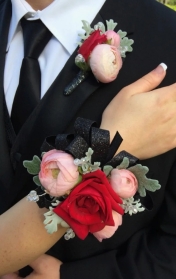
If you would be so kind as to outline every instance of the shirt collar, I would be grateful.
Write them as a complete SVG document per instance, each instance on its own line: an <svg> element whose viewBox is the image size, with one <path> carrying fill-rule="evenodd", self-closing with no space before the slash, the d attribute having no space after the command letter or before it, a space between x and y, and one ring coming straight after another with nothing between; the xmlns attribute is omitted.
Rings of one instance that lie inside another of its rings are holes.
<svg viewBox="0 0 176 279"><path fill-rule="evenodd" d="M41 20L47 27L55 37L65 48L70 55L74 51L76 47L79 40L80 40L78 34L83 33L81 20L85 20L91 23L94 18L105 2L105 0L72 0L72 5L69 0L57 0L53 1L50 5L41 11L36 11L24 0L12 0L12 17L11 24L9 32L8 46L9 46L17 29L19 22L23 16L25 16L32 20L40 18Z"/></svg>
<svg viewBox="0 0 176 279"><path fill-rule="evenodd" d="M35 12L26 1L20 0L11 0L12 4L12 15L10 27L9 32L8 38L7 51L9 47L14 35L17 31L17 30L19 23L19 22L23 16L24 16L29 12Z"/></svg>

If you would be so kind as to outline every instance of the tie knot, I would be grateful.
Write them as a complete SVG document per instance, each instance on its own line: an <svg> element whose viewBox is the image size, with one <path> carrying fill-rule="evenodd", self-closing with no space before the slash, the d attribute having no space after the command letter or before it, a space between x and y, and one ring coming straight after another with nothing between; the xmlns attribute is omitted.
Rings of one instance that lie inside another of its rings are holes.
<svg viewBox="0 0 176 279"><path fill-rule="evenodd" d="M27 20L24 18L21 19L21 24L23 32L24 44L24 57L29 57L37 59L43 50L46 45L49 41L52 35L50 31L48 29L42 22L41 20Z"/></svg>

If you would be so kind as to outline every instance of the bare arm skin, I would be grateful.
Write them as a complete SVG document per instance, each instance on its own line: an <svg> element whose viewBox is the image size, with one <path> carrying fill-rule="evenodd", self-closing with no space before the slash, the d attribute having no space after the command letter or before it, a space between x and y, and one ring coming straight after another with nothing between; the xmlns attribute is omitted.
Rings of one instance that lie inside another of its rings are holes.
<svg viewBox="0 0 176 279"><path fill-rule="evenodd" d="M7 273L16 271L17 270L32 262L41 255L43 254L51 247L62 237L66 230L65 228L59 227L57 232L51 235L47 233L43 224L44 217L43 213L47 211L47 209L40 209L37 204L33 202L29 202L24 198L9 210L0 216L0 276Z"/></svg>

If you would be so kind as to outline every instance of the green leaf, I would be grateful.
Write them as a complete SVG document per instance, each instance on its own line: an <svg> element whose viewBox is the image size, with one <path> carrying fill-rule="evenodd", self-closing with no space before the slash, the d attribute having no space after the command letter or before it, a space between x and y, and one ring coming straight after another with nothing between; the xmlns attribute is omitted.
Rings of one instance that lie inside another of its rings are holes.
<svg viewBox="0 0 176 279"><path fill-rule="evenodd" d="M94 26L94 30L101 30L103 34L106 32L105 25L101 22L100 22Z"/></svg>
<svg viewBox="0 0 176 279"><path fill-rule="evenodd" d="M127 38L127 37L123 37L125 38L121 39L120 46L120 52L122 57L126 57L126 52L132 52L133 50L134 49L130 46L134 43L134 40L130 39Z"/></svg>
<svg viewBox="0 0 176 279"><path fill-rule="evenodd" d="M120 30L116 33L118 33L121 39L123 39L127 34L128 33L124 31L124 32L121 30Z"/></svg>
<svg viewBox="0 0 176 279"><path fill-rule="evenodd" d="M161 186L157 180L150 179L146 177L146 173L147 174L149 170L148 167L144 166L140 165L142 164L138 164L134 166L129 168L128 170L132 172L136 177L138 181L138 191L141 197L145 197L146 195L146 190L153 192L160 189L161 187Z"/></svg>
<svg viewBox="0 0 176 279"><path fill-rule="evenodd" d="M90 66L85 62L77 62L75 59L75 63L81 70L85 71L89 71L90 70Z"/></svg>
<svg viewBox="0 0 176 279"><path fill-rule="evenodd" d="M153 192L155 192L155 191L160 189L161 187L161 185L160 185L158 180L147 179L147 183L148 182L145 186L146 190Z"/></svg>
<svg viewBox="0 0 176 279"><path fill-rule="evenodd" d="M105 165L103 168L103 172L104 172L107 177L111 172L113 168L113 167L109 165Z"/></svg>
<svg viewBox="0 0 176 279"><path fill-rule="evenodd" d="M115 168L119 169L127 169L129 165L129 159L126 157L124 157L123 160L120 165Z"/></svg>
<svg viewBox="0 0 176 279"><path fill-rule="evenodd" d="M42 186L42 185L39 179L39 178L38 174L37 176L34 176L33 179L34 183L38 186Z"/></svg>
<svg viewBox="0 0 176 279"><path fill-rule="evenodd" d="M23 163L23 165L26 169L27 168L28 173L33 174L31 175L35 175L39 173L40 169L40 167L41 161L39 157L35 155L36 156L34 156L32 161L27 161L26 159Z"/></svg>
<svg viewBox="0 0 176 279"><path fill-rule="evenodd" d="M114 29L117 25L116 21L115 23L114 20L110 19L108 22L106 19L107 30L114 30Z"/></svg>
<svg viewBox="0 0 176 279"><path fill-rule="evenodd" d="M93 27L92 29L89 23L90 22L85 21L87 20L82 20L83 26L82 27L83 31L84 29L86 33L89 34L93 31Z"/></svg>
<svg viewBox="0 0 176 279"><path fill-rule="evenodd" d="M122 207L125 211L125 213L129 213L130 217L132 214L136 214L136 213L144 211L145 209L146 208L142 207L142 205L139 199L138 200L134 200L134 197L129 197L131 198L123 199L122 198L123 202Z"/></svg>
<svg viewBox="0 0 176 279"><path fill-rule="evenodd" d="M45 213L44 214L45 218L44 222L43 222L48 233L51 234L57 231L58 227L58 226L63 220L56 214L52 211L52 207L49 207L50 211L49 211Z"/></svg>
<svg viewBox="0 0 176 279"><path fill-rule="evenodd" d="M92 150L93 149L89 147L87 152L84 154L86 155L85 159L86 161L91 163L91 160L92 154L95 152Z"/></svg>
<svg viewBox="0 0 176 279"><path fill-rule="evenodd" d="M82 28L85 32L85 34L78 34L79 36L82 40L86 40L89 36L94 30L93 27L92 29L90 25L87 21L83 20L82 21L83 25Z"/></svg>

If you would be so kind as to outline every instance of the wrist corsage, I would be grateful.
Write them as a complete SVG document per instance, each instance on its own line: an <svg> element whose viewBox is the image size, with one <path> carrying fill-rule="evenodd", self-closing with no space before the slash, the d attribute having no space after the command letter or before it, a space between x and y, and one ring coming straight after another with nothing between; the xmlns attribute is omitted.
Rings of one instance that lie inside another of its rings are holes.
<svg viewBox="0 0 176 279"><path fill-rule="evenodd" d="M35 190L31 191L27 197L28 200L37 202L40 207L46 207L50 210L44 214L45 218L44 223L46 230L50 233L57 231L59 225L69 228L64 239L69 239L77 235L80 239L85 239L88 233L92 233L100 241L105 238L111 237L122 223L122 216L124 213L135 214L145 209L140 200L140 196L145 197L147 191L155 191L161 188L157 180L148 179L146 175L148 168L137 163L137 158L124 151L114 156L122 140L118 132L110 145L110 136L108 131L97 128L94 122L80 118L78 118L74 124L75 133L70 135L60 134L55 137L47 137L42 147L42 160L38 156L34 156L32 161L24 161L24 165L29 173L34 175L33 180L39 187Z"/></svg>
<svg viewBox="0 0 176 279"><path fill-rule="evenodd" d="M78 75L75 79L70 85L66 87L64 94L67 95L71 94L74 89L86 78L89 71L93 71L92 72L97 80L103 83L107 83L111 82L115 80L121 68L123 63L122 58L126 58L126 52L131 52L133 49L131 45L135 42L127 37L126 38L127 33L120 30L117 32L113 31L118 24L111 19L108 21L106 21L106 27L101 21L92 28L88 22L83 20L83 26L82 28L85 32L85 34L78 34L81 38L81 42L79 44L78 54L75 59L75 63L81 70Z"/></svg>

